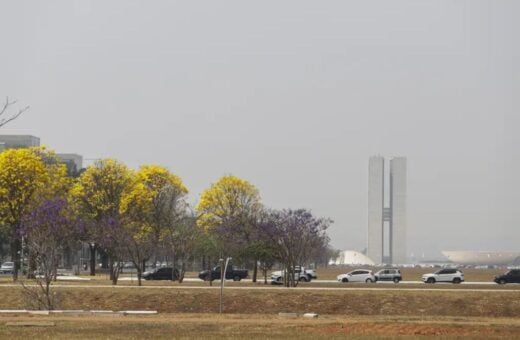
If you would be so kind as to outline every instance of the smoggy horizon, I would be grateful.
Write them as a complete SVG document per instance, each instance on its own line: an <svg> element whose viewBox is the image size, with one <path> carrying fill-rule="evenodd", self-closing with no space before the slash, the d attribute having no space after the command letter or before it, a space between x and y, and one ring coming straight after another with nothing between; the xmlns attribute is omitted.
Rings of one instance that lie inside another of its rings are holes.
<svg viewBox="0 0 520 340"><path fill-rule="evenodd" d="M42 143L61 153L79 153L87 160L112 156L134 168L144 164L162 164L181 177L190 191L189 202L196 202L201 192L224 174L234 174L258 186L265 205L277 209L302 207L335 221L329 232L334 248L363 251L367 245L368 159L374 155L407 157L407 256L441 258L440 250L518 250L520 214L517 204L520 200L519 102L520 84L520 44L516 38L520 23L516 19L520 3L513 1L332 1L319 4L311 1L267 1L252 3L225 0L217 2L56 0L44 2L28 1L2 2L0 10L7 14L0 23L2 81L0 95L19 100L20 106L32 106L21 117L0 129L0 134L27 134L40 137Z"/></svg>

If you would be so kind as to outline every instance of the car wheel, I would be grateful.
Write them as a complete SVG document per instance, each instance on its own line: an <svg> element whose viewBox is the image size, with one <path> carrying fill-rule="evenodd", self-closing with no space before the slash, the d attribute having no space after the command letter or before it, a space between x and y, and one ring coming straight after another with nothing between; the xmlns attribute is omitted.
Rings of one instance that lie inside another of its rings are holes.
<svg viewBox="0 0 520 340"><path fill-rule="evenodd" d="M433 284L437 281L433 278L428 278L426 282L426 283Z"/></svg>
<svg viewBox="0 0 520 340"><path fill-rule="evenodd" d="M275 280L278 282L282 282L282 277L279 277Z"/></svg>
<svg viewBox="0 0 520 340"><path fill-rule="evenodd" d="M506 280L504 279L500 279L498 283L502 285L506 284Z"/></svg>
<svg viewBox="0 0 520 340"><path fill-rule="evenodd" d="M348 283L348 279L347 278L343 278L342 281L344 283Z"/></svg>
<svg viewBox="0 0 520 340"><path fill-rule="evenodd" d="M398 283L400 282L400 279L397 277L396 276L393 280L393 282L397 284Z"/></svg>
<svg viewBox="0 0 520 340"><path fill-rule="evenodd" d="M365 282L368 283L373 283L373 280L369 278L367 278Z"/></svg>
<svg viewBox="0 0 520 340"><path fill-rule="evenodd" d="M233 281L240 281L241 279L241 277L237 276L236 275L233 279Z"/></svg>
<svg viewBox="0 0 520 340"><path fill-rule="evenodd" d="M299 281L304 282L308 282L308 281L307 277L303 276L299 278Z"/></svg>
<svg viewBox="0 0 520 340"><path fill-rule="evenodd" d="M461 279L459 278L454 278L453 281L454 284L460 284L461 283Z"/></svg>

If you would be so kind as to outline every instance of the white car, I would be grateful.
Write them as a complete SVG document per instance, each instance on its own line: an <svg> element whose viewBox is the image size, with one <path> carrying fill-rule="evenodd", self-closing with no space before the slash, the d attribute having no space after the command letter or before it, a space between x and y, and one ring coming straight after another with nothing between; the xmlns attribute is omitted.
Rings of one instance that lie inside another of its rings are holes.
<svg viewBox="0 0 520 340"><path fill-rule="evenodd" d="M375 277L372 271L370 270L362 269L358 269L356 270L355 270L345 274L341 274L337 276L337 280L344 283L351 282L359 282L372 283L376 281Z"/></svg>
<svg viewBox="0 0 520 340"><path fill-rule="evenodd" d="M308 273L305 269L305 268L298 266L296 266L294 272L294 280L297 281L306 282L310 282L312 279L312 274ZM284 269L280 271L275 271L271 273L271 283L274 284L279 284L283 283L285 273Z"/></svg>
<svg viewBox="0 0 520 340"><path fill-rule="evenodd" d="M423 282L432 284L438 282L451 282L456 284L464 282L464 276L463 272L457 269L451 268L445 268L433 273L424 274L422 277Z"/></svg>
<svg viewBox="0 0 520 340"><path fill-rule="evenodd" d="M313 279L317 279L317 273L315 269L305 269L305 273L310 275L312 278Z"/></svg>
<svg viewBox="0 0 520 340"><path fill-rule="evenodd" d="M4 262L0 267L0 273L4 273L4 274L8 273L12 273L14 270L14 263L12 262Z"/></svg>

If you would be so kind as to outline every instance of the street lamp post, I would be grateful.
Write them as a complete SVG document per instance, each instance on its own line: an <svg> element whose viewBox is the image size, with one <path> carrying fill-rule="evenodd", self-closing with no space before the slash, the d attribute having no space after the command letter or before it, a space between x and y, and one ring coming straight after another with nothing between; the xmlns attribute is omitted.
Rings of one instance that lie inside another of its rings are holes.
<svg viewBox="0 0 520 340"><path fill-rule="evenodd" d="M220 266L221 272L220 292L219 307L219 313L222 314L223 308L223 292L225 280L225 274L227 271L227 267L229 262L232 258L231 257L227 257L225 261L225 265L223 267L224 262L224 258L219 259Z"/></svg>

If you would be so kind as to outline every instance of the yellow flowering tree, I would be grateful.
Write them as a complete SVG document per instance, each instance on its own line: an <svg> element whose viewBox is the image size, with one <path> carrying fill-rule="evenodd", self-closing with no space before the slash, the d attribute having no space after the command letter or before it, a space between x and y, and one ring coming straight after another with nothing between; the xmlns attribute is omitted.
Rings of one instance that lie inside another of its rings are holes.
<svg viewBox="0 0 520 340"><path fill-rule="evenodd" d="M33 208L46 199L57 197L63 197L67 192L70 183L66 176L66 167L58 162L54 152L43 148L36 148L10 149L0 153L0 225L6 227L11 240L11 253L14 264L15 262L13 277L16 281L20 267L21 238L18 233L22 217L30 212Z"/></svg>
<svg viewBox="0 0 520 340"><path fill-rule="evenodd" d="M188 191L181 179L164 167L153 165L146 165L141 167L134 177L133 183L130 190L123 196L120 210L122 218L123 228L127 238L126 246L126 253L137 268L138 282L141 286L141 278L145 261L154 255L169 220L165 214L175 213L181 214L185 207L184 199ZM167 190L175 193L174 210L166 210L164 204L163 193Z"/></svg>
<svg viewBox="0 0 520 340"><path fill-rule="evenodd" d="M87 168L77 180L72 189L71 196L76 210L87 223L88 227L83 235L84 241L89 244L91 254L90 259L90 274L95 276L95 262L96 250L99 246L109 257L113 284L117 283L117 278L121 243L118 238L119 234L117 229L119 225L121 204L123 195L131 189L133 172L125 165L113 159L102 159Z"/></svg>
<svg viewBox="0 0 520 340"><path fill-rule="evenodd" d="M232 255L239 258L246 258L250 256L251 246L255 243L256 226L259 216L263 208L258 189L253 185L247 181L231 175L227 175L222 177L202 193L201 197L196 209L199 215L198 225L209 233L213 233L221 243L221 250L224 255Z"/></svg>

